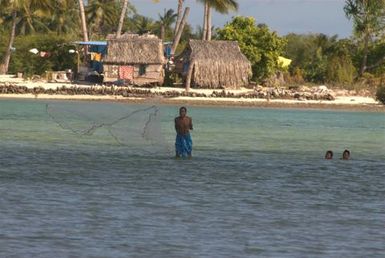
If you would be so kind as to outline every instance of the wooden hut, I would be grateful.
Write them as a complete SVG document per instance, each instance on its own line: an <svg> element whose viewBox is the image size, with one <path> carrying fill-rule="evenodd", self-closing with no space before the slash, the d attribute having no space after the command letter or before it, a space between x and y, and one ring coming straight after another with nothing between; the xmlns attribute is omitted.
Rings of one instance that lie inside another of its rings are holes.
<svg viewBox="0 0 385 258"><path fill-rule="evenodd" d="M142 36L129 34L129 35L124 34L121 38L116 38L111 36L107 37L107 54L103 60L104 76L104 81L108 81L123 80L131 84L137 85L152 84L160 85L163 84L164 78L164 71L163 66L165 62L163 51L163 45L161 40L155 36Z"/></svg>
<svg viewBox="0 0 385 258"><path fill-rule="evenodd" d="M190 86L200 88L217 88L236 89L248 85L252 74L251 65L249 61L241 52L238 43L234 41L212 41L190 40L188 45L181 55L176 58L176 71L182 74L183 78L185 79L186 89L188 90Z"/></svg>

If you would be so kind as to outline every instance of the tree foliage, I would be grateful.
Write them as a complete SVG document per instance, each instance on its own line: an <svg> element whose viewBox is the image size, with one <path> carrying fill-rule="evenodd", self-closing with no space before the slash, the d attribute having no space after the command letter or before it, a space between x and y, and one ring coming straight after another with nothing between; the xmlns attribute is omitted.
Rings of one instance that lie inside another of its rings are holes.
<svg viewBox="0 0 385 258"><path fill-rule="evenodd" d="M345 3L344 10L345 14L348 18L353 20L354 27L354 31L358 37L365 36L368 32L372 36L377 36L381 33L384 28L385 24L385 0L346 0Z"/></svg>
<svg viewBox="0 0 385 258"><path fill-rule="evenodd" d="M119 12L119 6L117 2L113 0L89 0L88 4L85 8L86 15L89 34L91 39L101 38L106 35L111 31L116 28L119 18L120 13Z"/></svg>
<svg viewBox="0 0 385 258"><path fill-rule="evenodd" d="M164 40L172 40L173 36L173 31L171 27L176 21L177 17L177 14L173 12L175 11L172 9L166 10L165 8L163 15L158 14L159 18L159 20L157 24L159 25L158 30L159 28L159 34L161 39Z"/></svg>
<svg viewBox="0 0 385 258"><path fill-rule="evenodd" d="M71 43L75 39L67 36L59 36L55 33L46 33L44 34L36 34L16 37L15 46L16 51L13 53L9 72L12 73L22 72L27 75L39 74L39 75L43 74L47 71L54 70L58 71L66 69L73 69L76 65L76 55L69 53L69 49L73 49L74 47ZM28 51L33 48L36 48L40 51L48 53L47 55L43 57L39 54L34 54ZM28 59L28 63L24 61Z"/></svg>
<svg viewBox="0 0 385 258"><path fill-rule="evenodd" d="M367 69L369 49L373 42L379 37L384 36L385 20L385 0L346 0L344 9L345 13L348 18L353 20L354 28L355 35L361 44L362 50L362 58L360 66L359 74L362 75Z"/></svg>
<svg viewBox="0 0 385 258"><path fill-rule="evenodd" d="M73 17L79 17L79 12L77 4L77 0L64 0L60 1L55 1L53 6L49 11L49 15L47 15L43 21L47 25L48 31L55 32L59 35L63 35L68 34L76 35L78 33L78 29L80 25L80 20Z"/></svg>
<svg viewBox="0 0 385 258"><path fill-rule="evenodd" d="M351 41L347 40L340 40L331 46L327 55L327 65L326 69L325 80L330 83L347 84L352 84L356 75L356 70L353 64L352 58L350 52L351 54Z"/></svg>
<svg viewBox="0 0 385 258"><path fill-rule="evenodd" d="M130 31L136 33L140 35L147 33L155 32L153 31L156 29L156 25L153 19L142 15L136 14L134 16L129 18L128 21L129 21L129 25Z"/></svg>
<svg viewBox="0 0 385 258"><path fill-rule="evenodd" d="M286 42L283 38L279 37L275 32L271 32L266 25L258 26L253 18L249 17L244 17L238 16L224 26L224 28L218 30L218 38L224 40L238 41L242 53L249 59L252 64L253 75L253 79L260 80L264 79L272 75L279 69L278 62L278 57L282 52Z"/></svg>
<svg viewBox="0 0 385 258"><path fill-rule="evenodd" d="M289 70L293 76L298 76L299 72L306 81L318 83L323 83L328 82L342 84L352 83L356 74L356 70L353 63L355 50L353 42L347 39L342 40L338 40L336 36L329 37L323 34L308 34L306 35L290 34L286 36L287 44L284 51L285 56L293 60Z"/></svg>
<svg viewBox="0 0 385 258"><path fill-rule="evenodd" d="M222 28L214 30L213 38L225 40L237 40L242 51L251 62L255 80L260 81L272 75L279 69L277 59L280 54L293 60L289 68L290 75L298 81L304 80L316 83L349 84L362 81L371 76L380 78L385 72L385 0L345 0L345 6L344 11L347 17L353 21L354 31L354 37L347 39L340 39L336 36L328 36L321 34L311 34L305 35L289 34L282 38L275 33L269 30L268 26L260 24L258 26L252 18L236 17ZM79 13L79 0L0 0L0 72L7 72L10 61L9 72L24 71L28 73L40 73L47 69L61 69L60 62L65 65L66 61L57 62L53 59L55 55L47 59L39 59L28 54L28 47L32 48L39 38L45 39L56 46L59 42L54 40L54 35L64 42L68 39L78 40L83 36ZM84 2L86 9L87 22L90 39L94 40L105 39L106 35L116 32L122 8L123 0L89 0ZM149 32L160 36L164 30L164 41L172 41L174 34L171 27L175 22L175 15L174 10L168 9L160 13L158 21L137 13L133 5L129 4L127 17L124 21L123 32L129 32L142 34ZM209 3L209 8L224 13L237 9L239 0L197 0L203 3ZM177 52L181 52L190 38L201 39L208 29L204 27L193 30L190 25L186 23ZM35 65L23 64L29 58L36 61L31 62ZM185 0L175 0L175 5L179 3L184 4ZM73 58L65 54L65 58ZM45 46L43 42L38 43Z"/></svg>

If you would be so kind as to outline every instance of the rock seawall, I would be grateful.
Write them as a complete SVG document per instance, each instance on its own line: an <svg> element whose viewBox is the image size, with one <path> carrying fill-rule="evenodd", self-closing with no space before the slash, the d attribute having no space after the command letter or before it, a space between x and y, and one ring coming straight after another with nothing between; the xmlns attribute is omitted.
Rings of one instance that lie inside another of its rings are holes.
<svg viewBox="0 0 385 258"><path fill-rule="evenodd" d="M98 96L109 95L127 97L156 97L161 96L166 98L170 98L183 96L190 97L200 97L231 98L252 98L275 99L286 99L309 100L335 100L336 93L325 86L311 87L313 88L301 87L295 89L279 88L280 87L272 88L258 86L244 92L236 92L229 90L218 90L199 92L201 91L193 91L187 92L181 89L175 90L162 90L162 88L157 89L153 88L149 89L145 88L110 86L68 86L57 87L56 89L40 87L29 88L25 86L4 82L0 82L0 94L27 94L70 95L85 95Z"/></svg>

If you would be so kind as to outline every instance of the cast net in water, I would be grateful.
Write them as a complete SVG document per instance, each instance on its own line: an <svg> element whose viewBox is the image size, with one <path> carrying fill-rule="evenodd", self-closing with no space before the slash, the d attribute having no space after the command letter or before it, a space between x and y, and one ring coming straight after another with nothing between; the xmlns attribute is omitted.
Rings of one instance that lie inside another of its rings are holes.
<svg viewBox="0 0 385 258"><path fill-rule="evenodd" d="M63 129L71 132L75 135L89 138L95 142L101 142L117 144L129 147L131 150L140 152L144 151L152 153L157 153L161 152L168 155L171 154L171 146L165 139L163 132L162 134L161 116L159 107L155 105L148 106L107 104L72 102L50 103L46 105L46 111L50 118L59 126Z"/></svg>

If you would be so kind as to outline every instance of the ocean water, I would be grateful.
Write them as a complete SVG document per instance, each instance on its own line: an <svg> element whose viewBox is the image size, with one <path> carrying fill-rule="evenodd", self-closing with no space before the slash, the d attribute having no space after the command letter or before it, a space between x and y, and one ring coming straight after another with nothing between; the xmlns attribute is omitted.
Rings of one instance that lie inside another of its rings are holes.
<svg viewBox="0 0 385 258"><path fill-rule="evenodd" d="M27 100L0 100L0 257L332 257L385 257L385 113L316 110L274 109L188 106L188 113L193 119L194 129L192 133L194 148L192 160L174 160L173 155L174 128L173 121L179 109L175 106L157 106L159 113L149 132L151 143L141 137L149 113L134 110L146 110L151 104L136 105L102 102L62 102ZM90 135L82 135L74 131L105 123ZM351 161L340 160L344 148L351 151ZM323 160L324 154L329 149L334 151L334 160ZM121 121L108 128L112 121L127 114L135 114ZM46 109L48 104L56 111L49 115ZM70 106L74 112L60 112Z"/></svg>

